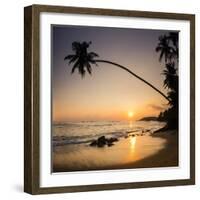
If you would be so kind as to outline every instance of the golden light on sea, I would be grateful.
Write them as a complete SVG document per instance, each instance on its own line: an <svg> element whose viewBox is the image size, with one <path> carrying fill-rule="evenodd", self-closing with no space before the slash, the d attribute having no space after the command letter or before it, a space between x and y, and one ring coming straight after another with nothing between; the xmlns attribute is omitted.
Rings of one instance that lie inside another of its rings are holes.
<svg viewBox="0 0 200 200"><path fill-rule="evenodd" d="M133 153L135 150L136 141L136 137L131 137L130 140L131 153Z"/></svg>

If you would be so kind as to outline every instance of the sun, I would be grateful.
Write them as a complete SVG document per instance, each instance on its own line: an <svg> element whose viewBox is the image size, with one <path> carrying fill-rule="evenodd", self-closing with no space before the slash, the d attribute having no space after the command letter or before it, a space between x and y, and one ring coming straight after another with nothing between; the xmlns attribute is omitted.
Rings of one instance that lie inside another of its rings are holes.
<svg viewBox="0 0 200 200"><path fill-rule="evenodd" d="M128 111L128 117L131 118L135 115L134 114L133 111Z"/></svg>

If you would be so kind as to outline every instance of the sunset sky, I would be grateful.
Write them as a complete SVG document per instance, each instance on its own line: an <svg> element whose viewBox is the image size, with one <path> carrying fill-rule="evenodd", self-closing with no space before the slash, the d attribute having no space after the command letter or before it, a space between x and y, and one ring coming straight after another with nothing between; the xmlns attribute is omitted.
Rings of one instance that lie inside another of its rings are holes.
<svg viewBox="0 0 200 200"><path fill-rule="evenodd" d="M71 74L71 69L73 65L68 66L68 61L64 61L64 57L69 54L73 54L71 47L72 41L93 41L88 51L94 51L99 55L99 59L103 59L115 62L125 66L152 84L166 94L167 91L163 88L163 75L161 75L164 65L158 62L159 54L154 51L158 43L158 37L170 31L153 30L112 28L96 27L66 26L52 26L52 97L53 121L105 120L127 120L130 118L134 120L147 116L156 116L166 107L167 101L159 94L147 85L121 69L109 64L99 63L97 68L94 64L91 77L88 73L83 79L76 70L74 74Z"/></svg>

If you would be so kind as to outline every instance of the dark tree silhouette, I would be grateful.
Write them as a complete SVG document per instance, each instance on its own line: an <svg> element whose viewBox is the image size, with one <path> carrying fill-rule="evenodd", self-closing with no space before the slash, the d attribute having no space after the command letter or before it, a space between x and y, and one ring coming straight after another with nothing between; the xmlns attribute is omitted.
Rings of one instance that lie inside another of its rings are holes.
<svg viewBox="0 0 200 200"><path fill-rule="evenodd" d="M178 87L178 83L177 80L178 82L177 70L174 65L176 64L174 63L168 63L164 66L166 67L165 71L164 69L162 74L165 75L164 86L166 88L171 89L175 91L179 88L176 87Z"/></svg>
<svg viewBox="0 0 200 200"><path fill-rule="evenodd" d="M90 75L92 72L92 70L91 65L93 64L97 65L97 63L105 63L113 65L119 68L124 70L140 80L149 86L165 98L169 103L170 101L170 100L167 96L154 86L150 83L133 72L127 68L121 65L110 61L98 59L94 59L99 55L93 52L88 52L88 49L91 43L92 42L83 42L81 43L76 41L72 43L72 50L76 53L72 55L68 55L63 59L68 60L69 60L69 64L74 63L71 73L75 73L74 72L77 68L79 72L83 78L87 70Z"/></svg>
<svg viewBox="0 0 200 200"><path fill-rule="evenodd" d="M169 45L169 40L168 36L164 35L159 37L159 42L157 47L156 48L156 52L160 52L159 61L161 62L164 56L164 58L166 64L167 60L172 58L172 54L173 50L172 49Z"/></svg>
<svg viewBox="0 0 200 200"><path fill-rule="evenodd" d="M168 91L167 95L170 100L169 104L170 106L171 107L163 112L161 112L158 118L163 121L167 121L167 129L176 128L177 130L178 126L178 73L177 75L178 56L179 51L178 44L178 33L176 32L169 32L169 34L168 35L160 36L158 45L156 48L156 52L160 52L159 61L161 62L164 56L165 65L165 69L164 69L162 74L165 76L164 83L164 87L169 90Z"/></svg>
<svg viewBox="0 0 200 200"><path fill-rule="evenodd" d="M86 43L88 42L79 43L81 42L73 42L72 45L72 50L76 53L73 55L69 55L64 58L65 60L69 60L69 64L74 63L73 67L71 71L71 73L75 73L74 72L77 68L82 77L85 75L86 71L87 70L90 75L92 72L91 64L96 64L96 62L94 60L95 57L99 57L98 56L96 53L92 52L88 53L87 50L87 49L91 43L92 42Z"/></svg>
<svg viewBox="0 0 200 200"><path fill-rule="evenodd" d="M173 58L177 59L178 61L178 55L179 53L178 48L179 50L178 45L178 33L174 32L170 32L168 38L168 40L172 42L172 47L171 45L172 50L172 54Z"/></svg>

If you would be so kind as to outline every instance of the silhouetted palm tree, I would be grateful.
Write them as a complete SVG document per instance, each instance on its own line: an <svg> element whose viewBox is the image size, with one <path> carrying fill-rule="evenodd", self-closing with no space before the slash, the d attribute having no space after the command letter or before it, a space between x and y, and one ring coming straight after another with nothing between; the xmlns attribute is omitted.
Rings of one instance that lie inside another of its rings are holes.
<svg viewBox="0 0 200 200"><path fill-rule="evenodd" d="M170 32L168 37L169 41L173 42L172 43L172 47L171 45L173 57L176 59L178 59L178 52L179 54L178 49L179 49L178 46L178 33L176 32Z"/></svg>
<svg viewBox="0 0 200 200"><path fill-rule="evenodd" d="M158 119L162 121L166 121L167 123L164 129L178 129L178 118L179 120L178 113L178 103L179 99L178 92L178 76L177 72L178 58L179 51L178 44L178 32L170 32L166 35L160 36L158 45L156 49L156 52L160 52L159 61L162 61L163 56L165 59L165 68L162 73L165 77L164 82L164 87L168 89L168 91L167 95L170 100L169 103L170 107L163 112L160 113Z"/></svg>
<svg viewBox="0 0 200 200"><path fill-rule="evenodd" d="M178 106L178 92L177 92L173 90L172 90L168 92L168 98L170 99L169 106L170 104L172 109L179 107Z"/></svg>
<svg viewBox="0 0 200 200"><path fill-rule="evenodd" d="M159 37L159 41L158 45L155 50L157 51L155 52L160 52L159 62L160 61L161 63L163 56L165 60L165 64L168 60L169 58L171 61L172 55L172 51L173 51L171 47L169 45L169 40L168 36L164 35Z"/></svg>
<svg viewBox="0 0 200 200"><path fill-rule="evenodd" d="M72 43L72 50L76 53L72 55L68 55L63 59L68 60L69 60L69 64L74 63L71 73L74 73L75 69L78 69L79 72L82 77L85 75L86 71L87 70L90 75L92 73L91 64L93 64L97 65L97 62L111 64L120 68L126 71L132 75L148 85L170 102L170 99L164 94L150 83L145 80L127 68L119 64L109 61L105 60L95 59L99 55L93 52L88 52L87 49L88 49L91 42L83 42L81 43L76 41Z"/></svg>
<svg viewBox="0 0 200 200"><path fill-rule="evenodd" d="M161 74L165 75L164 86L166 88L170 89L174 91L177 91L178 89L178 82L177 69L175 68L175 64L173 61L172 63L168 63L165 65L166 69L162 71L164 72Z"/></svg>
<svg viewBox="0 0 200 200"><path fill-rule="evenodd" d="M69 59L69 64L75 62L75 63L72 69L71 73L74 73L75 69L79 69L78 70L82 77L83 75L84 77L86 70L87 70L90 75L92 71L91 66L91 64L95 64L94 58L99 56L96 53L92 52L88 53L87 50L87 49L91 43L92 42L86 43L88 42L79 43L81 42L73 42L72 45L72 50L76 52L75 53L74 55L69 55L64 58L65 60Z"/></svg>

